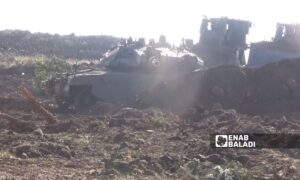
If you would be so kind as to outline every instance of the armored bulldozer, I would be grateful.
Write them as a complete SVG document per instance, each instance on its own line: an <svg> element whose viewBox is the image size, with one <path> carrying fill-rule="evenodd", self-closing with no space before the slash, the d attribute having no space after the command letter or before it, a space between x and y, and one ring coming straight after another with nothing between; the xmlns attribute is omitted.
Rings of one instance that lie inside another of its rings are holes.
<svg viewBox="0 0 300 180"><path fill-rule="evenodd" d="M82 108L90 105L99 100L106 102L114 102L130 104L135 104L145 94L155 88L167 86L169 81L173 81L194 71L203 68L203 61L198 58L195 54L183 49L173 49L169 47L160 46L153 46L145 45L144 39L140 39L135 42L131 40L124 41L115 47L106 52L100 62L100 68L86 70L77 72L61 74L51 78L47 83L48 91L55 96L59 105L63 107L72 107L76 109Z"/></svg>
<svg viewBox="0 0 300 180"><path fill-rule="evenodd" d="M212 18L210 19L205 17L202 21L200 29L200 39L198 44L196 44L193 50L204 62L204 65L209 68L217 67L224 65L230 65L241 66L246 64L245 55L245 50L249 48L246 41L247 35L251 26L251 22L242 20L230 19L226 17L218 18Z"/></svg>
<svg viewBox="0 0 300 180"><path fill-rule="evenodd" d="M300 57L300 24L277 24L277 28L275 36L272 41L266 41L255 43L250 44L250 50L248 62L247 66L253 68L258 68L262 66L267 64L285 59L292 59Z"/></svg>

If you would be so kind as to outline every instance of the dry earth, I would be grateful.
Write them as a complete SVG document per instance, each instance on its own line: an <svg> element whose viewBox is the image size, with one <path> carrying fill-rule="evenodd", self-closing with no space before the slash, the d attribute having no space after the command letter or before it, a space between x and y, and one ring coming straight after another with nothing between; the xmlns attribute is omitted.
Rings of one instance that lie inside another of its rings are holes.
<svg viewBox="0 0 300 180"><path fill-rule="evenodd" d="M251 133L300 133L300 121L296 106L293 112L280 112L275 115L259 111L255 116L255 110L243 107L233 109L237 103L225 103L228 97L221 95L220 105L204 98L202 102L208 101L212 106L203 108L189 108L182 114L156 108L145 108L141 109L133 108L120 104L100 103L76 113L60 112L55 105L50 97L36 97L39 101L55 114L58 123L48 124L39 113L33 111L29 104L18 94L17 87L22 84L30 89L33 82L30 76L16 76L2 75L0 79L0 111L21 121L15 122L0 117L0 179L7 179L224 179L228 178L237 179L300 179L300 149L218 149L210 148L209 134L214 133L230 133L234 132ZM209 93L218 96L218 88L225 90L216 75L215 81L218 85L214 92L201 90L201 93ZM265 91L251 91L259 94L248 94L258 97ZM216 84L207 84L206 88L214 88ZM300 76L295 76L296 82ZM294 87L291 79L290 86ZM262 99L257 98L256 103ZM216 83L212 79L210 83ZM237 100L231 98L232 102ZM236 82L241 80L236 78Z"/></svg>

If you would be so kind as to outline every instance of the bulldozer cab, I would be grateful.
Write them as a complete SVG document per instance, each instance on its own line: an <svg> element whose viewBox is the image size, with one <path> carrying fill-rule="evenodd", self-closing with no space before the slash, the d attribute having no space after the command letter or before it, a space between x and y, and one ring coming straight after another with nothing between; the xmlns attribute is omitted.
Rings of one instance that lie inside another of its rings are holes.
<svg viewBox="0 0 300 180"><path fill-rule="evenodd" d="M227 46L238 48L244 48L247 46L246 41L246 36L249 32L249 28L251 27L251 23L248 21L239 20L224 18L216 18L208 19L206 18L202 21L200 33L201 34L200 39L200 44L212 45Z"/></svg>
<svg viewBox="0 0 300 180"><path fill-rule="evenodd" d="M267 64L278 61L286 59L292 59L300 57L300 24L286 24L278 23L277 26L275 35L272 41L264 41L251 44L250 49L249 57L247 66L251 68L258 68Z"/></svg>
<svg viewBox="0 0 300 180"><path fill-rule="evenodd" d="M246 37L249 32L249 28L251 27L251 23L248 21L230 19L226 18L210 18L212 19L204 18L202 22L200 29L200 39L196 51L199 56L203 59L206 66L210 67L214 67L222 65L230 64L235 65L245 65L245 54L244 52L248 47L246 40Z"/></svg>
<svg viewBox="0 0 300 180"><path fill-rule="evenodd" d="M300 24L286 24L278 23L277 25L276 32L275 36L273 40L275 42L282 42L295 45L300 45L299 41L300 39Z"/></svg>

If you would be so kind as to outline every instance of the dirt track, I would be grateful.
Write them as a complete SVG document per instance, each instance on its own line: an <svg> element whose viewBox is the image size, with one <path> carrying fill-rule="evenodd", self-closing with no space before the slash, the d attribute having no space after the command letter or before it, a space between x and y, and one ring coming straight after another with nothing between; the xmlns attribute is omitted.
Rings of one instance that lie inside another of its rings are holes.
<svg viewBox="0 0 300 180"><path fill-rule="evenodd" d="M51 99L43 97L38 98L45 105L54 112L60 123L48 125L41 115L32 111L30 107L16 91L16 87L23 83L29 88L32 81L29 77L20 76L16 77L1 76L0 111L21 120L23 124L16 123L0 118L0 178L8 178L47 179L139 179L190 179L218 177L222 179L228 170L235 179L244 179L248 177L252 179L300 179L300 149L214 149L209 147L209 134L214 133L250 132L265 133L300 133L299 111L295 108L291 110L291 106L285 106L291 102L289 95L292 91L292 101L298 101L298 87L294 84L300 81L299 70L295 64L291 65L293 69L289 71L282 70L280 77L272 70L276 64L265 67L254 74L250 71L229 68L211 70L210 81L206 81L205 89L200 89L199 94L202 104L193 108L189 108L182 114L175 114L168 111L155 108L137 109L118 104L98 103L92 107L73 114L61 113L51 106ZM277 111L270 106L275 107L277 102L279 110L284 104L285 108L274 116L269 112ZM226 81L220 77L225 74L232 77L230 81ZM261 114L252 116L242 114L236 110L253 114ZM260 112L251 108L261 104ZM264 84L264 75L272 85ZM265 92L264 89L271 89L271 92ZM253 80L257 78L262 80L258 82ZM282 87L284 83L289 89ZM270 114L262 115L263 111Z"/></svg>

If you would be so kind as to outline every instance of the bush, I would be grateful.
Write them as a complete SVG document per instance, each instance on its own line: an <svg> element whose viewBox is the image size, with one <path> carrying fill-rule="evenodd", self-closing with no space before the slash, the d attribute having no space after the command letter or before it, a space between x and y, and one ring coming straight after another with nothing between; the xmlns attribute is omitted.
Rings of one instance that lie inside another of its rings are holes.
<svg viewBox="0 0 300 180"><path fill-rule="evenodd" d="M219 166L214 167L215 171L214 177L219 180L225 179L230 180L237 180L241 179L246 180L250 180L251 178L251 176L247 169L245 169L242 165L242 164L237 161L230 161L224 168L224 169Z"/></svg>
<svg viewBox="0 0 300 180"><path fill-rule="evenodd" d="M35 78L34 87L37 91L42 92L43 88L43 83L47 78L56 73L58 73L67 72L72 70L71 65L66 62L67 61L56 57L49 58L45 56L37 56L35 60L35 69L34 76Z"/></svg>

